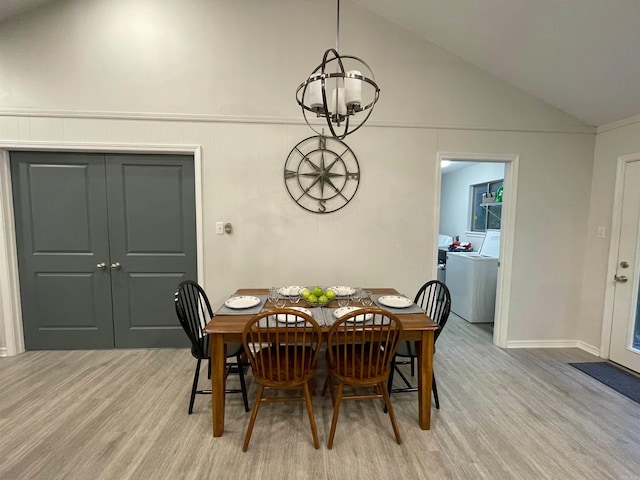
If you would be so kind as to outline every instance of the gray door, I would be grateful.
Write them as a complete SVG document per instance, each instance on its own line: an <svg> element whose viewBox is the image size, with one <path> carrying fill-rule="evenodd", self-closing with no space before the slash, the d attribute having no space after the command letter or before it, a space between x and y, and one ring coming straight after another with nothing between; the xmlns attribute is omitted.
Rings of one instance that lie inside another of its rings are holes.
<svg viewBox="0 0 640 480"><path fill-rule="evenodd" d="M78 154L12 152L11 156L15 219L16 223L25 343L27 349L68 348L114 348L110 273L96 269L98 263L108 261L109 251L106 212L107 208L104 155Z"/></svg>
<svg viewBox="0 0 640 480"><path fill-rule="evenodd" d="M196 279L195 197L193 159L185 156L109 155L106 160L111 273L114 317L115 345L122 348L187 346L187 339L176 317L173 297L177 284L186 279Z"/></svg>
<svg viewBox="0 0 640 480"><path fill-rule="evenodd" d="M193 161L190 156L87 154L83 153L11 152L11 159L25 343L27 349L84 349L109 348L184 347L187 343L175 316L172 299L176 285L185 278L196 278L195 205Z"/></svg>

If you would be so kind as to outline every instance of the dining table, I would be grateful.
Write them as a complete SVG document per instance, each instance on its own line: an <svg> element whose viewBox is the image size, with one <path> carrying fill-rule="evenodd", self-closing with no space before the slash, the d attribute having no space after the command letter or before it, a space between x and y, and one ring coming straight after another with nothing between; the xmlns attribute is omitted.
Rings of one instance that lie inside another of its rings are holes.
<svg viewBox="0 0 640 480"><path fill-rule="evenodd" d="M220 307L204 328L204 332L209 335L210 346L213 436L218 437L224 434L226 374L226 345L230 343L242 343L242 332L247 323L259 310L276 308L266 302L268 288L241 288L230 296L230 300L248 296L260 298L261 302L254 309L238 310ZM411 302L411 308L392 308L382 307L397 316L402 325L402 340L411 340L416 342L418 366L417 370L418 382L418 423L421 429L430 430L432 378L433 374L434 335L439 326L423 311ZM330 321L325 321L338 306L337 299L332 299L328 304L320 308L314 308L312 315L320 325L325 339L330 327ZM366 288L374 300L383 296L400 296L394 288ZM288 300L284 308L295 306L305 306L305 303L295 305ZM357 306L358 302L351 299L351 305ZM376 306L381 306L376 302Z"/></svg>

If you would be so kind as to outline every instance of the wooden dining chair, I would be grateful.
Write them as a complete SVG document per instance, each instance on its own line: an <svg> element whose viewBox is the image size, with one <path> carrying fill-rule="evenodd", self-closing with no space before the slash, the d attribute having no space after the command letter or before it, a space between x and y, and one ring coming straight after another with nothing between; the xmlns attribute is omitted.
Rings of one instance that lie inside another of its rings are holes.
<svg viewBox="0 0 640 480"><path fill-rule="evenodd" d="M448 288L443 282L436 280L431 280L423 285L417 293L414 302L422 308L425 312L434 322L438 324L438 328L435 332L434 337L434 343L438 338L447 322L450 313L451 305L451 296ZM416 346L414 341L403 341L399 346L392 363L392 368L388 380L388 389L390 394L394 393L415 392L419 389L412 384L404 373L400 370L399 365L410 365L410 371L412 378L415 374L415 360L417 356ZM432 381L432 388L435 406L438 410L440 407L435 376L433 372ZM405 385L404 387L393 388L393 380L396 371Z"/></svg>
<svg viewBox="0 0 640 480"><path fill-rule="evenodd" d="M253 317L246 325L242 335L244 350L249 359L254 379L258 384L257 395L249 422L242 451L247 451L260 405L264 402L272 402L305 401L315 448L319 448L318 434L314 417L309 384L315 372L319 350L322 340L321 328L311 316L297 310L289 309L277 309L263 312ZM265 390L302 390L304 396L264 396Z"/></svg>
<svg viewBox="0 0 640 480"><path fill-rule="evenodd" d="M202 331L214 315L209 301L202 287L193 281L188 280L179 284L175 293L174 300L176 313L180 323L191 342L191 353L197 360L192 387L188 412L192 414L196 394L212 394L210 389L197 390L199 375L202 360L210 360L209 336ZM249 412L246 384L244 376L244 366L242 360L243 346L239 344L227 344L227 358L235 358L235 363L229 361L226 366L226 375L236 372L239 376L241 389L228 389L225 393L242 393L245 411ZM208 371L210 377L211 367L209 362Z"/></svg>
<svg viewBox="0 0 640 480"><path fill-rule="evenodd" d="M330 387L334 408L328 444L328 449L332 449L339 412L343 400L352 399L356 400L382 398L388 411L397 443L401 444L401 438L385 382L390 372L392 360L401 338L402 326L396 316L387 311L376 308L366 308L353 311L335 321L328 333L327 344L327 360L329 375L323 389L323 395ZM345 395L344 388L371 387L371 393L357 393ZM334 392L334 379L338 380L337 392Z"/></svg>

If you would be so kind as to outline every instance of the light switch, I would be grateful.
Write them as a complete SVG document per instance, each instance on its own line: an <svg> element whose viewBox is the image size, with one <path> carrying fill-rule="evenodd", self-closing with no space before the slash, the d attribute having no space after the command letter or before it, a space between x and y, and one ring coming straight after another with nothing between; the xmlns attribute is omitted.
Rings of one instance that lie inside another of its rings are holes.
<svg viewBox="0 0 640 480"><path fill-rule="evenodd" d="M602 239L604 239L605 238L606 230L604 226L598 226L597 229L597 238Z"/></svg>
<svg viewBox="0 0 640 480"><path fill-rule="evenodd" d="M216 222L216 234L219 235L224 235L224 222Z"/></svg>

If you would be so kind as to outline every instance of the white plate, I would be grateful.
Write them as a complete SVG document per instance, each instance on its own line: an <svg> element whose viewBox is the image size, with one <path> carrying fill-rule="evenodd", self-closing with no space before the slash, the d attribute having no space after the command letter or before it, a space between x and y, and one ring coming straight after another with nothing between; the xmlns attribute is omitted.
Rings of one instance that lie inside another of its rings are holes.
<svg viewBox="0 0 640 480"><path fill-rule="evenodd" d="M405 297L396 295L390 295L386 296L382 296L378 298L379 303L388 307L397 308L406 308L412 305L413 303L411 300Z"/></svg>
<svg viewBox="0 0 640 480"><path fill-rule="evenodd" d="M304 318L292 315L278 314L276 317L278 322L287 323L296 323L306 321ZM299 311L311 316L311 311L303 307L290 307L290 309Z"/></svg>
<svg viewBox="0 0 640 480"><path fill-rule="evenodd" d="M283 286L285 287L281 287L278 291L280 295L287 296L294 296L298 294L299 292L303 287L299 286Z"/></svg>
<svg viewBox="0 0 640 480"><path fill-rule="evenodd" d="M243 309L250 308L259 304L260 304L261 300L257 297L253 296L236 296L230 298L225 302L225 306L232 309Z"/></svg>
<svg viewBox="0 0 640 480"><path fill-rule="evenodd" d="M345 315L354 311L361 310L361 307L348 306L339 308L334 311L334 317L339 318ZM360 322L370 320L373 318L373 314L370 313L365 315L361 315L351 318L350 322L351 321L356 322Z"/></svg>
<svg viewBox="0 0 640 480"><path fill-rule="evenodd" d="M355 289L351 287L345 286L332 286L327 288L327 290L330 289L335 291L337 296L345 296L352 295L355 293Z"/></svg>

